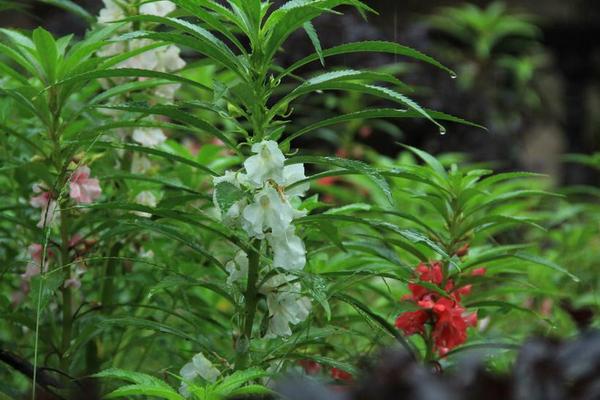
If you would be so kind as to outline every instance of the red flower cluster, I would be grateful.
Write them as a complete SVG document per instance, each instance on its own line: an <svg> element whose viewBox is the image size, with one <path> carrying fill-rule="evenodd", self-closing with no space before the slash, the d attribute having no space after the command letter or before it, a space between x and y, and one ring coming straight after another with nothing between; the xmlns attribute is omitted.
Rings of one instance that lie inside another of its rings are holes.
<svg viewBox="0 0 600 400"><path fill-rule="evenodd" d="M421 308L416 311L406 312L397 317L395 325L407 335L424 334L425 323L432 323L431 337L436 350L440 356L444 356L449 351L465 342L467 338L466 329L470 326L475 326L477 322L477 313L467 313L461 303L462 296L469 294L471 290L471 284L457 288L452 280L448 279L445 284L441 262L435 261L428 264L421 263L416 267L416 272L420 281L429 283L444 289L450 295L446 298L437 292L415 283L408 284L411 295L404 296L403 300L413 301ZM479 269L475 275L481 276L485 273L485 269Z"/></svg>

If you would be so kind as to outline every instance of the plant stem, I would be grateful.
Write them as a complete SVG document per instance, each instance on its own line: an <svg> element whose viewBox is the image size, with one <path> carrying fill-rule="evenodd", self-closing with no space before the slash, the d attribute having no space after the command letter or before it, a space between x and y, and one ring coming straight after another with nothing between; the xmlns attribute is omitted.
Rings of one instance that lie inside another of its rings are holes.
<svg viewBox="0 0 600 400"><path fill-rule="evenodd" d="M258 251L254 250L250 250L248 257L249 261L248 270L248 277L247 288L245 294L245 300L244 319L242 327L242 333L239 342L241 345L238 349L238 354L236 362L236 369L241 370L246 368L249 360L249 349L252 336L252 332L258 301L258 288L257 286L259 274L259 263L260 255Z"/></svg>
<svg viewBox="0 0 600 400"><path fill-rule="evenodd" d="M63 301L62 309L63 319L62 323L61 368L63 372L68 373L69 364L69 360L65 355L69 349L72 335L72 289L63 285L62 289ZM63 270L64 278L63 282L67 281L70 277L69 246L70 239L69 224L69 212L67 211L68 199L61 203L61 220L60 224L61 246L61 267Z"/></svg>

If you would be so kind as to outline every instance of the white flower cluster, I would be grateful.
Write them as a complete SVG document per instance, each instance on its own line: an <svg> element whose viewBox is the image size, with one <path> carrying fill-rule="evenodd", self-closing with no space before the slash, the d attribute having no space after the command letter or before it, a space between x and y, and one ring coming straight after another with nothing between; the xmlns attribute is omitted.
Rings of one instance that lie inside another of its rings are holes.
<svg viewBox="0 0 600 400"><path fill-rule="evenodd" d="M117 65L116 68L128 68L143 69L167 73L177 71L185 67L186 63L180 56L180 49L174 45L168 45L149 49L126 60ZM175 4L170 1L159 1L141 4L137 10L128 4L131 0L103 0L105 7L99 12L98 21L101 25L124 19L132 13L143 15L165 16L175 10ZM117 41L102 48L96 53L102 57L108 57L142 49L153 44L153 40L145 39L134 39L126 41ZM160 128L150 127L139 127L134 129L131 136L134 141L144 146L151 147L156 147L166 140L164 133ZM152 92L154 97L163 101L172 102L181 84L174 83L157 86ZM126 24L119 33L124 33L131 29L131 24ZM103 81L104 86L109 86L108 81ZM123 81L118 79L114 82L119 83Z"/></svg>
<svg viewBox="0 0 600 400"><path fill-rule="evenodd" d="M309 188L309 183L296 184L306 178L303 164L285 165L285 157L275 141L263 141L253 145L251 149L254 154L244 162L245 173L228 171L225 175L214 179L215 188L224 181L251 194L251 200L244 198L238 200L227 210L220 210L224 222L241 227L252 238L267 241L273 254L272 267L289 271L297 271L303 269L306 263L306 252L303 241L296 233L293 220L306 214L293 206ZM311 307L310 299L301 296L301 288L296 276L283 273L272 276L260 287L260 292L266 296L270 317L267 337L288 336L292 334L289 324L296 324L306 319ZM232 284L246 278L248 273L248 256L241 250L233 260L226 264L226 268L229 273L228 283ZM215 204L218 209L217 189L215 191Z"/></svg>

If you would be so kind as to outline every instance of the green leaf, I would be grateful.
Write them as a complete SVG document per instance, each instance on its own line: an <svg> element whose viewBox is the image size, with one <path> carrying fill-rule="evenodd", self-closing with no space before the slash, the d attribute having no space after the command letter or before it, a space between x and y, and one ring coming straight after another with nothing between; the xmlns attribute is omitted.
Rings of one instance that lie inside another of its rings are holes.
<svg viewBox="0 0 600 400"><path fill-rule="evenodd" d="M243 191L234 185L228 182L221 182L215 186L215 194L217 203L222 213L227 213L234 204L245 196Z"/></svg>
<svg viewBox="0 0 600 400"><path fill-rule="evenodd" d="M156 149L132 144L109 142L95 142L94 146L108 148L123 149L146 154L153 155L176 162L188 165L214 176L219 176L216 172L205 166L191 159L183 157L170 153Z"/></svg>
<svg viewBox="0 0 600 400"><path fill-rule="evenodd" d="M417 155L420 158L430 167L441 177L447 177L447 172L443 165L433 156L426 152L411 146L404 145L402 146L406 148Z"/></svg>
<svg viewBox="0 0 600 400"><path fill-rule="evenodd" d="M302 163L315 164L327 166L333 166L356 172L364 175L368 177L382 190L390 204L394 203L390 187L387 181L379 171L365 163L358 161L334 157L318 156L295 156L286 161L287 165Z"/></svg>
<svg viewBox="0 0 600 400"><path fill-rule="evenodd" d="M128 20L152 21L161 23L178 28L194 36L193 37L177 33L134 32L120 36L119 40L141 39L142 38L171 43L190 48L222 65L239 76L244 80L246 79L247 67L231 50L227 45L207 30L199 26L180 19L144 15L142 16L129 17Z"/></svg>
<svg viewBox="0 0 600 400"><path fill-rule="evenodd" d="M124 68L118 68L116 69L111 69L91 71L77 74L56 83L56 85L63 85L77 83L86 83L92 80L106 78L130 77L131 78L157 78L182 83L201 88L202 89L211 92L211 89L201 83L172 74L142 69Z"/></svg>
<svg viewBox="0 0 600 400"><path fill-rule="evenodd" d="M133 396L150 396L170 400L185 400L185 398L177 393L173 388L166 388L149 385L128 385L117 389L104 396L103 398L108 399Z"/></svg>
<svg viewBox="0 0 600 400"><path fill-rule="evenodd" d="M150 320L131 317L124 317L122 318L111 318L103 320L98 323L100 327L112 329L116 326L127 328L130 327L140 329L147 329L153 331L171 335L187 340L202 346L203 348L206 344L205 341L197 337L192 336L169 325ZM152 381L135 382L140 384L158 386L155 381L158 379L146 375L146 377L142 377L143 374L135 373L138 374L135 379L145 378L152 378Z"/></svg>
<svg viewBox="0 0 600 400"><path fill-rule="evenodd" d="M386 118L423 118L423 115L413 110L385 108L381 109L368 109L338 116L322 120L307 126L293 133L281 142L281 147L285 146L298 137L318 129L354 120ZM457 117L433 110L426 109L427 113L436 120L454 122L486 129L481 126Z"/></svg>
<svg viewBox="0 0 600 400"><path fill-rule="evenodd" d="M374 312L366 305L362 303L353 297L343 294L334 294L333 298L337 299L350 305L373 321L385 332L393 337L409 352L414 355L414 351L410 345L397 329L384 318Z"/></svg>
<svg viewBox="0 0 600 400"><path fill-rule="evenodd" d="M308 36L312 43L318 56L322 66L325 66L325 61L323 55L322 47L317 33L311 21L307 21L309 22L304 23L303 27Z"/></svg>
<svg viewBox="0 0 600 400"><path fill-rule="evenodd" d="M267 395L274 395L275 393L270 389L264 386L256 384L251 384L232 391L230 392L230 396L241 397L246 398L244 397L251 396L251 397L262 396L267 397Z"/></svg>
<svg viewBox="0 0 600 400"><path fill-rule="evenodd" d="M96 378L107 378L121 380L132 383L136 384L160 387L167 388L171 388L168 384L157 378L153 376L147 374L115 368L110 368L92 375L92 376Z"/></svg>
<svg viewBox="0 0 600 400"><path fill-rule="evenodd" d="M149 115L162 115L184 123L189 124L210 134L221 140L233 150L239 153L239 150L234 142L220 130L215 127L210 123L182 110L178 106L164 105L158 105L152 106L142 103L132 103L128 104L111 106L101 106L105 108L133 112L138 112Z"/></svg>
<svg viewBox="0 0 600 400"><path fill-rule="evenodd" d="M246 50L242 44L235 35L232 30L219 20L219 18L201 6L211 4L205 0L173 0L180 8L186 10L204 22L205 22L208 27L212 28L213 31L218 32L223 35L233 43L239 50L245 54ZM221 9L216 7L216 4L214 4L216 9ZM223 7L227 12L230 12ZM228 15L233 15L229 13Z"/></svg>
<svg viewBox="0 0 600 400"><path fill-rule="evenodd" d="M578 277L559 265L551 261L541 257L534 255L522 252L516 252L512 257L535 264L547 267L560 272L570 277L573 281L578 282L581 280Z"/></svg>
<svg viewBox="0 0 600 400"><path fill-rule="evenodd" d="M428 120L435 124L438 128L440 133L443 134L446 132L446 128L433 119L431 115L423 108L411 99L404 95L386 87L356 82L342 81L338 79L332 79L327 82L314 85L311 90L318 88L318 90L332 90L348 92L356 92L370 95L404 105L415 111ZM271 113L279 113L285 104L283 99L272 108ZM373 73L368 74L374 76Z"/></svg>
<svg viewBox="0 0 600 400"><path fill-rule="evenodd" d="M128 224L152 231L178 241L184 244L193 250L194 250L208 259L211 263L224 269L224 265L207 250L202 244L195 240L190 238L188 234L178 231L175 227L164 224L158 224L155 222L143 220L137 220Z"/></svg>
<svg viewBox="0 0 600 400"><path fill-rule="evenodd" d="M493 349L501 349L518 351L521 347L520 345L511 343L489 342L485 342L483 343L473 343L458 347L448 352L447 355L448 356L461 352L470 350Z"/></svg>
<svg viewBox="0 0 600 400"><path fill-rule="evenodd" d="M252 381L265 377L269 375L266 371L258 368L252 368L247 370L237 371L232 374L221 379L215 386L215 390L219 395L226 396L231 396L233 392L237 390L245 384Z"/></svg>
<svg viewBox="0 0 600 400"><path fill-rule="evenodd" d="M39 307L40 310L45 310L55 292L58 290L64 281L63 275L54 271L53 272L33 277L31 281L31 288L29 296L33 304Z"/></svg>
<svg viewBox="0 0 600 400"><path fill-rule="evenodd" d="M364 71L349 69L335 71L319 74L307 80L292 91L273 106L273 110L278 110L280 106L288 103L298 97L311 92L323 90L330 88L332 83L339 82L365 81L370 82L382 81L383 82L389 82L399 86L407 87L408 86L390 74L370 71Z"/></svg>
<svg viewBox="0 0 600 400"><path fill-rule="evenodd" d="M414 49L393 42L379 41L365 41L340 45L332 48L326 49L322 52L322 56L326 58L331 56L361 52L370 52L385 53L404 56L428 63L447 72L452 76L456 76L455 72L449 69L433 58L422 53ZM313 54L296 62L281 73L279 78L283 78L299 68L309 63L319 59L319 54Z"/></svg>
<svg viewBox="0 0 600 400"><path fill-rule="evenodd" d="M269 16L263 27L263 34L268 37L264 46L266 59L270 61L284 41L295 31L306 23L312 20L327 11L342 5L350 5L362 10L373 11L369 7L357 0L292 0L287 2Z"/></svg>
<svg viewBox="0 0 600 400"><path fill-rule="evenodd" d="M47 83L54 83L56 80L56 74L59 54L56 42L50 33L39 26L38 28L33 31L32 39L35 45L40 63L44 70Z"/></svg>

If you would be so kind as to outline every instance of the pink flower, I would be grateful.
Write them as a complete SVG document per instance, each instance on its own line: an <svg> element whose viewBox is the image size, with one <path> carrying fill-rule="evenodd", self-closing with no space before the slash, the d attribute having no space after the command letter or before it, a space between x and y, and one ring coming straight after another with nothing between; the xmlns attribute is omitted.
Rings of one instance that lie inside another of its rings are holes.
<svg viewBox="0 0 600 400"><path fill-rule="evenodd" d="M482 268L484 267L475 269L471 272L471 276L475 276L473 277L479 276L483 276L487 273L486 268Z"/></svg>
<svg viewBox="0 0 600 400"><path fill-rule="evenodd" d="M102 192L97 178L90 178L90 169L86 166L80 166L72 175L70 181L70 197L78 203L88 204L99 198Z"/></svg>
<svg viewBox="0 0 600 400"><path fill-rule="evenodd" d="M21 275L22 280L28 282L32 279L31 278L40 274L44 248L41 244L37 243L33 243L28 248L28 253L31 261L27 263L26 271ZM47 258L51 257L52 254L49 250L44 265L44 270L47 270L48 262Z"/></svg>
<svg viewBox="0 0 600 400"><path fill-rule="evenodd" d="M41 213L40 220L37 225L37 227L42 228L48 225L54 221L59 217L59 211L58 206L56 202L52 197L51 192L44 190L40 184L33 184L33 192L38 194L30 199L30 205L35 208L41 208Z"/></svg>
<svg viewBox="0 0 600 400"><path fill-rule="evenodd" d="M74 277L67 279L64 283L64 288L68 288L79 289L81 286L81 282L78 277Z"/></svg>

